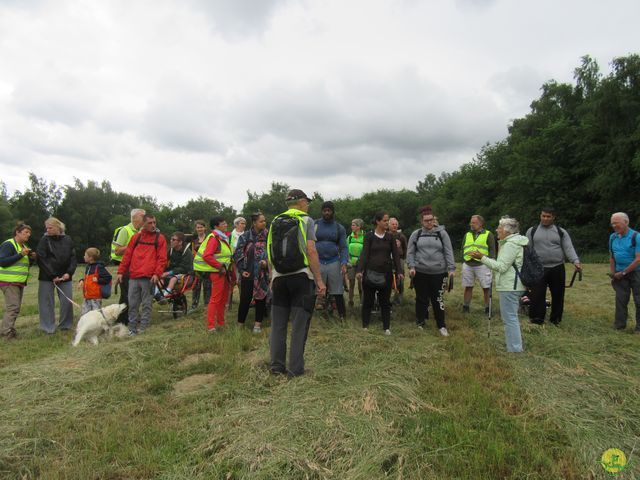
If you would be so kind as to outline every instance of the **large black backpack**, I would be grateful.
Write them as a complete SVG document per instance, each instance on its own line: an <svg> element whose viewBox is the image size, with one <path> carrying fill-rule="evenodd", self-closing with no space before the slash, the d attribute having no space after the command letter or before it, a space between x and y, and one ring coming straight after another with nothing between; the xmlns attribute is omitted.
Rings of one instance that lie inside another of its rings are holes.
<svg viewBox="0 0 640 480"><path fill-rule="evenodd" d="M294 215L285 214L278 215L272 222L269 233L270 242L268 251L270 260L275 270L279 273L291 273L305 268L308 264L299 242L299 235L302 219Z"/></svg>
<svg viewBox="0 0 640 480"><path fill-rule="evenodd" d="M514 280L514 290L516 290L518 277L519 277L523 285L528 288L531 288L542 280L544 275L544 268L542 262L534 249L531 245L523 246L523 263L521 268L519 271L514 260L513 268L515 269L516 273Z"/></svg>

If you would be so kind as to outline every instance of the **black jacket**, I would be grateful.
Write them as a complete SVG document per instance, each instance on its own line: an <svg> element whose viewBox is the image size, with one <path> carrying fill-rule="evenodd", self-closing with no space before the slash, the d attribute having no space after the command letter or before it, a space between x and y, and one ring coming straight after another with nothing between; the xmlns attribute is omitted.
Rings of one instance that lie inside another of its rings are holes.
<svg viewBox="0 0 640 480"><path fill-rule="evenodd" d="M77 265L74 246L71 237L64 235L58 235L52 236L44 235L40 240L36 250L39 269L39 273L38 280L51 281L56 277L60 277L67 272L71 278L75 272Z"/></svg>

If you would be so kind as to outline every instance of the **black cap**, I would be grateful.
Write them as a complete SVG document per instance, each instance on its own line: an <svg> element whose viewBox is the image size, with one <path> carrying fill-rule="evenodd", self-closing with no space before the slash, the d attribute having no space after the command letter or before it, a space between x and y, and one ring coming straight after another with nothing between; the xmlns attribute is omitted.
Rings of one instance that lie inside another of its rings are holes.
<svg viewBox="0 0 640 480"><path fill-rule="evenodd" d="M289 191L285 200L287 202L293 201L296 200L305 199L310 202L311 202L311 200L302 190L298 189L294 189Z"/></svg>

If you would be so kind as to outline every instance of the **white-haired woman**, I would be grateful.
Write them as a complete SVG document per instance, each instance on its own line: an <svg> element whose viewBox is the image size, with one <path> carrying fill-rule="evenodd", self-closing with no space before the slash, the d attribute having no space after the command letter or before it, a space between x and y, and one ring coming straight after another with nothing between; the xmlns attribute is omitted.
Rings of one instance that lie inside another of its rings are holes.
<svg viewBox="0 0 640 480"><path fill-rule="evenodd" d="M54 292L57 286L60 309L59 330L70 330L73 326L73 307L71 302L73 291L72 277L77 267L77 263L74 246L70 237L65 234L65 225L55 217L50 217L45 222L46 232L39 242L36 250L39 269L39 278L38 301L40 324L40 328L50 335L56 331L55 314L55 303Z"/></svg>
<svg viewBox="0 0 640 480"><path fill-rule="evenodd" d="M523 249L529 242L528 238L519 234L519 224L515 218L506 217L501 218L496 232L499 240L499 250L497 259L492 259L478 251L469 253L473 258L480 261L485 265L496 272L495 280L497 293L499 292L501 317L504 323L506 347L508 352L523 352L523 344L518 316L519 300L525 288L517 275L514 266L521 270L524 255Z"/></svg>
<svg viewBox="0 0 640 480"><path fill-rule="evenodd" d="M234 230L229 234L230 244L232 251L235 251L238 241L238 239L242 236L246 229L246 219L240 216L235 218L233 222L234 226ZM227 303L230 309L233 299L233 291L236 285L240 286L240 278L238 277L235 264L232 265L234 279L236 277L236 283L231 285L229 293L229 297Z"/></svg>

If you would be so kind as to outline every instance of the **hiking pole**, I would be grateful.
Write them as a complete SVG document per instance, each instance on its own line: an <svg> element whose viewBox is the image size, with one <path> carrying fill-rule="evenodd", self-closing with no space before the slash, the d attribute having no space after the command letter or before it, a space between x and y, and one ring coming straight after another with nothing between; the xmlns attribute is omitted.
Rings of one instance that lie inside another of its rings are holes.
<svg viewBox="0 0 640 480"><path fill-rule="evenodd" d="M569 285L566 286L566 288L571 288L574 284L577 275L578 277L578 281L582 282L582 275L583 277L582 271L575 270L573 274L570 282Z"/></svg>
<svg viewBox="0 0 640 480"><path fill-rule="evenodd" d="M493 275L492 275L489 293L489 299L488 320L488 338L490 338L490 334L492 310L492 300L493 280Z"/></svg>

